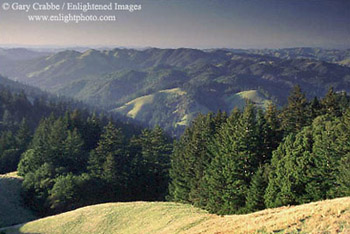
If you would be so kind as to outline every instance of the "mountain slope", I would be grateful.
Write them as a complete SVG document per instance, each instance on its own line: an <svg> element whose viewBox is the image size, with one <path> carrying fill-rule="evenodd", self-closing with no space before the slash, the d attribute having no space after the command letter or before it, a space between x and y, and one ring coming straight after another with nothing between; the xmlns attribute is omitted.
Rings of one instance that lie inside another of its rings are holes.
<svg viewBox="0 0 350 234"><path fill-rule="evenodd" d="M31 86L25 85L16 81L14 81L0 75L0 87L5 87L12 91L16 93L24 91L30 96L47 96L48 94L42 91L38 88L36 88Z"/></svg>
<svg viewBox="0 0 350 234"><path fill-rule="evenodd" d="M16 173L9 173L11 174L0 175L0 227L3 227L21 223L36 219L36 216L28 209L23 206L21 202L20 192L21 188L22 179L16 176Z"/></svg>
<svg viewBox="0 0 350 234"><path fill-rule="evenodd" d="M155 98L151 105L142 105L142 111L130 116L150 126L159 125L169 131L179 131L177 122L189 124L194 116L203 110L215 112L219 110L231 111L233 107L245 105L244 98L248 97L262 107L272 102L282 105L286 103L291 88L295 85L300 85L307 94L308 98L324 95L329 87L333 86L336 91L350 91L350 68L336 63L341 62L346 63L349 51L328 51L316 49L304 48L273 50L217 50L205 51L193 49L157 49L153 48L144 50L118 49L100 51L96 50L90 50L83 52L69 50L56 53L51 55L13 63L9 67L1 66L0 71L12 79L36 86L62 96L68 96L90 104L104 108L109 111L118 111L126 115L130 115L128 110L136 103L149 95ZM173 95L165 94L162 90L179 89L187 95ZM245 96L244 92L257 92Z"/></svg>
<svg viewBox="0 0 350 234"><path fill-rule="evenodd" d="M73 211L27 223L20 227L6 230L6 233L125 233L257 233L290 233L294 232L303 233L309 233L313 232L322 233L348 233L350 230L350 198L341 198L339 199L329 200L297 206L276 208L245 215L218 216L209 214L201 210L188 205L164 202L143 202L121 203L113 203L91 206L79 209Z"/></svg>
<svg viewBox="0 0 350 234"><path fill-rule="evenodd" d="M210 110L189 97L188 93L178 88L162 90L155 93L137 98L114 110L113 111L127 116L136 120L146 122L154 126L154 125L167 123L166 130L171 131L171 129L183 130L185 126L189 125L191 120L199 113L208 113Z"/></svg>

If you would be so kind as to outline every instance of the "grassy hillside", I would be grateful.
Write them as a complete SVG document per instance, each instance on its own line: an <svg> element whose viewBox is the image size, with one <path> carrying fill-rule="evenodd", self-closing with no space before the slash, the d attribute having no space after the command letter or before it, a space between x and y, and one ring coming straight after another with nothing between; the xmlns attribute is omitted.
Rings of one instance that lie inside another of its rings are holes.
<svg viewBox="0 0 350 234"><path fill-rule="evenodd" d="M143 96L135 99L118 108L114 109L113 111L137 120L146 122L153 126L158 124L169 132L170 130L187 126L198 113L207 113L211 110L191 99L186 92L179 88L174 88L172 89L161 90L152 94Z"/></svg>
<svg viewBox="0 0 350 234"><path fill-rule="evenodd" d="M16 176L16 173L9 173L11 174L0 175L0 227L8 226L21 223L26 222L30 220L34 220L36 218L32 212L22 206L20 196L20 191L22 180L20 177Z"/></svg>
<svg viewBox="0 0 350 234"><path fill-rule="evenodd" d="M350 233L350 197L312 203L299 206L285 207L273 209L269 209L251 214L245 215L218 216L209 214L201 210L188 205L172 203L148 202L114 203L91 206L62 214L30 222L20 227L11 229L7 229L6 233L240 233Z"/></svg>
<svg viewBox="0 0 350 234"><path fill-rule="evenodd" d="M229 106L229 110L231 110L235 107L242 108L245 106L246 100L249 100L256 104L256 106L263 108L267 108L269 106L268 105L272 104L272 101L264 97L259 91L255 90L247 90L249 91L244 91L237 93L233 95L228 95L230 96L226 97L225 102Z"/></svg>

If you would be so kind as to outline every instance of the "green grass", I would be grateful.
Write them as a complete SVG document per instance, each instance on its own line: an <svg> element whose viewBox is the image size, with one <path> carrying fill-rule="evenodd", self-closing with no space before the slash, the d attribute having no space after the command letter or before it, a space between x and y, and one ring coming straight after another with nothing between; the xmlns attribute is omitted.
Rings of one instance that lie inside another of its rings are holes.
<svg viewBox="0 0 350 234"><path fill-rule="evenodd" d="M82 208L69 212L33 221L14 228L6 229L6 233L63 233L76 234L87 233L120 233L124 234L171 233L186 233L190 234L197 233L349 233L350 229L350 212L348 208L350 207L350 197L311 203L298 206L283 207L272 209L268 209L251 214L241 215L234 215L220 216L208 214L207 212L189 205L167 202L145 202L111 203L90 206Z"/></svg>
<svg viewBox="0 0 350 234"><path fill-rule="evenodd" d="M246 100L249 100L256 104L259 107L266 108L269 104L273 103L272 102L264 97L259 91L255 90L249 90L247 91L243 91L225 98L225 102L230 106L230 109L234 109L232 108L237 107L241 109L245 106L246 102Z"/></svg>
<svg viewBox="0 0 350 234"><path fill-rule="evenodd" d="M155 95L153 94L151 95L143 96L133 100L133 101L127 103L123 106L117 109L117 111L125 114L129 117L133 118L135 119L142 108L153 103L154 97Z"/></svg>
<svg viewBox="0 0 350 234"><path fill-rule="evenodd" d="M175 89L162 90L150 95L143 96L135 99L116 109L115 111L119 112L128 116L135 119L141 111L144 108L148 105L151 105L154 101L156 96L160 94L163 94L167 96L173 95L175 97L184 95L187 93L178 88L173 88Z"/></svg>
<svg viewBox="0 0 350 234"><path fill-rule="evenodd" d="M132 233L179 233L207 220L210 216L204 211L195 208L189 205L185 205L173 203L149 202L135 202L131 203L114 203L91 206L83 208L77 210L31 222L17 229L8 230L8 233L68 233L72 234L77 233L121 233L125 234Z"/></svg>
<svg viewBox="0 0 350 234"><path fill-rule="evenodd" d="M186 92L181 90L180 88L176 88L172 89L162 90L155 93L137 98L114 110L115 111L128 116L132 118L137 119L141 113L147 111L151 112L153 107L155 107L151 105L154 104L156 100L160 99L165 100L174 100L184 95L186 95ZM189 120L187 115L185 115L179 125L185 125L191 120Z"/></svg>
<svg viewBox="0 0 350 234"><path fill-rule="evenodd" d="M16 176L16 173L11 173L4 175L0 175L0 227L3 227L17 224L27 222L36 218L34 214L28 209L24 207L21 201L20 192L22 180L20 177Z"/></svg>
<svg viewBox="0 0 350 234"><path fill-rule="evenodd" d="M268 209L250 214L242 215L232 215L222 216L212 215L205 211L189 205L169 202L145 202L111 203L90 206L57 215L28 222L36 217L31 212L23 207L20 201L20 187L22 179L14 173L0 176L0 218L3 226L25 223L14 227L0 228L0 233L65 233L69 234L94 233L120 233L124 234L171 233L295 233L311 233L317 231L317 233L350 233L350 197L336 199L317 202L297 206L283 207L272 209Z"/></svg>

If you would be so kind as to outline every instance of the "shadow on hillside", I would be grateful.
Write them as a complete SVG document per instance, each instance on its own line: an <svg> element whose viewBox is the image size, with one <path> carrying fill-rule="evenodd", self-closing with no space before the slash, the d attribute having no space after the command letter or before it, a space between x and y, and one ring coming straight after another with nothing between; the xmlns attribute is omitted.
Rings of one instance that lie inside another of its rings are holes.
<svg viewBox="0 0 350 234"><path fill-rule="evenodd" d="M1 223L0 228L0 234L9 228L17 227L15 225L22 225L22 224L36 219L37 218L28 208L24 206L21 196L21 187L22 179L16 176L12 176L0 175L0 219Z"/></svg>
<svg viewBox="0 0 350 234"><path fill-rule="evenodd" d="M8 227L0 228L0 234L8 234L6 233L11 234L42 234L40 233L25 232L21 232L19 229L23 226L25 225L23 224L20 224L16 225Z"/></svg>

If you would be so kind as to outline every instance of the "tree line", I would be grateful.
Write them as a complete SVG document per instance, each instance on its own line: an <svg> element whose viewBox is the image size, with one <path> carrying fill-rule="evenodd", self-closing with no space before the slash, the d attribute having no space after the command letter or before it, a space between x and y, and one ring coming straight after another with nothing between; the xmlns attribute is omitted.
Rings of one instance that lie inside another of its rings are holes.
<svg viewBox="0 0 350 234"><path fill-rule="evenodd" d="M77 208L83 206L104 202L144 200L150 201L163 200L167 190L168 178L167 173L169 166L169 156L172 150L170 140L159 127L152 130L145 129L139 134L130 137L112 121L104 123L94 115L83 118L77 110L58 117L51 116L42 120L35 132L29 147L24 153L18 166L18 174L24 177L23 186L23 194L25 202L34 210L43 215L53 214Z"/></svg>
<svg viewBox="0 0 350 234"><path fill-rule="evenodd" d="M107 117L76 109L66 104L36 99L31 100L23 93L12 93L5 89L0 90L0 117L0 174L15 170L18 164L18 173L24 177L22 194L26 204L43 216L62 212L83 206L105 202L142 200L149 201L157 201L168 200L193 204L216 214L241 214L276 206L302 204L308 202L337 197L350 195L350 142L350 118L349 97L344 93L337 93L331 87L324 98L308 101L300 87L296 86L289 97L287 105L281 109L271 104L264 110L258 108L249 101L243 110L235 109L229 114L224 112L200 114L186 130L180 139L174 141L158 127L151 129L140 129L131 124L126 124Z"/></svg>
<svg viewBox="0 0 350 234"><path fill-rule="evenodd" d="M0 85L0 174L14 171L18 169L18 174L24 177L22 194L26 204L40 215L44 216L69 210L86 205L112 201L150 200L164 200L169 180L168 171L170 164L170 155L172 148L171 139L158 127L151 129L143 129L136 125L118 120L112 116L107 116L102 113L94 114L81 103L53 98L49 98L32 93L30 97L24 92Z"/></svg>
<svg viewBox="0 0 350 234"><path fill-rule="evenodd" d="M291 93L288 99L288 104L280 110L272 104L264 111L255 107L253 103L248 102L244 110L234 109L229 115L223 112L215 114L199 115L179 140L175 143L171 161L169 193L168 199L179 202L190 203L214 213L221 214L240 214L278 206L303 204L309 202L350 195L350 160L350 118L349 97L344 93L337 93L331 88L322 100L315 98L311 101L307 100L300 87L296 86Z"/></svg>

